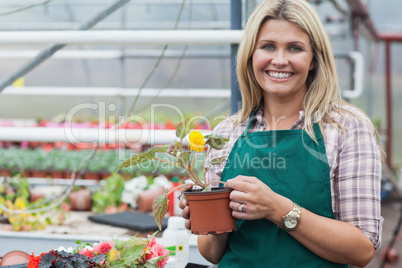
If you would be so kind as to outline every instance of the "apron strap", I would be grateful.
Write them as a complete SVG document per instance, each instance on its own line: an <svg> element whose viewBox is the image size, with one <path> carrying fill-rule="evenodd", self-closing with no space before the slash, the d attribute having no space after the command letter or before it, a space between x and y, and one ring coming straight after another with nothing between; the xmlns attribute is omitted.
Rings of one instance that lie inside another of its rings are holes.
<svg viewBox="0 0 402 268"><path fill-rule="evenodd" d="M242 133L240 137L244 137L247 136L251 123L253 120L259 108L257 108L253 111L252 111L249 117L249 120L246 128L243 133Z"/></svg>
<svg viewBox="0 0 402 268"><path fill-rule="evenodd" d="M320 128L318 123L314 123L314 131L317 141L322 140L323 138L323 136Z"/></svg>

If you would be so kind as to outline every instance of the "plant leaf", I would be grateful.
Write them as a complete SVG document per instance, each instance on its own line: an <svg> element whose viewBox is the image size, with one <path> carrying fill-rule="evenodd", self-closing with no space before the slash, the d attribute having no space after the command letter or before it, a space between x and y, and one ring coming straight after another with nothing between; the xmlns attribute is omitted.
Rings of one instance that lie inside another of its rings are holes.
<svg viewBox="0 0 402 268"><path fill-rule="evenodd" d="M162 223L163 219L166 214L168 210L168 206L169 202L168 197L166 194L166 190L165 193L162 195L161 195L154 199L152 208L153 210L153 216L157 225L159 228L159 230L162 230Z"/></svg>
<svg viewBox="0 0 402 268"><path fill-rule="evenodd" d="M154 153L147 152L145 153L138 154L132 157L125 161L118 167L117 171L121 169L122 168L124 168L132 166L149 161L153 159L154 157Z"/></svg>
<svg viewBox="0 0 402 268"><path fill-rule="evenodd" d="M52 262L56 260L56 258L53 254L49 253L47 254L45 254L41 257L39 265L40 265L40 267L46 268L51 267L52 263Z"/></svg>
<svg viewBox="0 0 402 268"><path fill-rule="evenodd" d="M77 268L83 268L92 267L88 265L88 261L84 259L79 258L78 257L76 261L73 266L71 263L71 268L72 267ZM67 265L67 268L69 263L70 265L70 263L69 261Z"/></svg>
<svg viewBox="0 0 402 268"><path fill-rule="evenodd" d="M191 151L187 151L181 154L180 155L177 159L177 162L180 167L185 168L190 160L190 156L192 152Z"/></svg>
<svg viewBox="0 0 402 268"><path fill-rule="evenodd" d="M226 138L213 134L211 134L205 136L206 139L205 144L211 146L211 148L218 150L224 149L223 148L226 142L230 141L228 140L230 139Z"/></svg>
<svg viewBox="0 0 402 268"><path fill-rule="evenodd" d="M112 240L114 244L117 251L122 251L124 247L127 243L128 242L116 239L114 239Z"/></svg>
<svg viewBox="0 0 402 268"><path fill-rule="evenodd" d="M176 157L178 151L180 147L180 143L177 141L175 141L174 144L173 144L169 146L168 145L167 153L168 153L173 156Z"/></svg>
<svg viewBox="0 0 402 268"><path fill-rule="evenodd" d="M155 258L148 259L145 265L146 268L152 268L156 266L156 263L161 261L165 258L169 256L167 255L162 255L164 256L153 257Z"/></svg>
<svg viewBox="0 0 402 268"><path fill-rule="evenodd" d="M191 123L189 124L186 122L190 121L186 118L176 126L176 136L181 139L182 139L187 136L187 135L195 126Z"/></svg>
<svg viewBox="0 0 402 268"><path fill-rule="evenodd" d="M101 255L97 255L95 256L90 259L90 262L99 263L103 261L106 256L105 254L99 254Z"/></svg>
<svg viewBox="0 0 402 268"><path fill-rule="evenodd" d="M131 267L138 267L135 265L139 262L135 261L132 261L130 257L130 259L120 259L111 261L108 268L114 268Z"/></svg>
<svg viewBox="0 0 402 268"><path fill-rule="evenodd" d="M222 157L216 158L211 160L210 163L212 165L217 165L222 163L227 157L228 156L224 156Z"/></svg>
<svg viewBox="0 0 402 268"><path fill-rule="evenodd" d="M149 150L148 153L166 152L167 152L167 151L169 147L168 145L159 145L161 146L156 146Z"/></svg>

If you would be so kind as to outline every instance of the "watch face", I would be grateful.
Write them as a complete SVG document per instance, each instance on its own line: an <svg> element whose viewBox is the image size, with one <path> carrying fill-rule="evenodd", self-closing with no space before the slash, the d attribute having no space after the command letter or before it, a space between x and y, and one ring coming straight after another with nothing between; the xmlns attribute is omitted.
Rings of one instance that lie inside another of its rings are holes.
<svg viewBox="0 0 402 268"><path fill-rule="evenodd" d="M284 223L286 227L290 229L294 228L297 224L297 220L295 219L288 219L290 220L286 220Z"/></svg>

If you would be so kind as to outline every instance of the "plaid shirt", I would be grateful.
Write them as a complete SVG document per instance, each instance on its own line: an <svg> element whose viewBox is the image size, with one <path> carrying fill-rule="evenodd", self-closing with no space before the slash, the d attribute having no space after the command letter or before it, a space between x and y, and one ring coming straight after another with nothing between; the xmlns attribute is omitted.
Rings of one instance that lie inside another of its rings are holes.
<svg viewBox="0 0 402 268"><path fill-rule="evenodd" d="M380 193L381 185L381 154L377 146L376 139L372 125L367 117L357 109L346 105L342 107L352 113L345 112L341 115L334 112L332 115L337 122L342 125L346 133L342 132L336 125L324 124L324 142L330 170L330 176L332 207L335 219L352 224L358 228L371 240L376 248L380 247L382 230L381 203ZM207 160L229 155L235 142L244 131L248 122L242 122L236 125L232 122L236 115L233 115L220 123L213 131L214 134L231 139L222 150L212 150ZM262 131L266 126L262 108L260 107L250 126L249 132ZM212 166L207 174L207 180L219 180L226 162ZM304 111L299 111L299 118L290 129L302 129L304 125Z"/></svg>

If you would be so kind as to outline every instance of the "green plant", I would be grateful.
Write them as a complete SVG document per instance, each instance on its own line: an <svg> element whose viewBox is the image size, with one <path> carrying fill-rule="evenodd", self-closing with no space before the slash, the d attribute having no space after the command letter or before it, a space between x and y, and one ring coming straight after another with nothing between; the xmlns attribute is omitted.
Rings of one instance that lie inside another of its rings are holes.
<svg viewBox="0 0 402 268"><path fill-rule="evenodd" d="M162 145L154 147L147 151L136 155L130 158L121 164L119 169L137 165L152 161L157 161L171 165L185 170L193 184L200 186L205 191L211 190L209 186L213 181L204 184L206 173L212 165L216 165L222 163L227 157L221 157L216 159L212 159L209 166L205 167L205 160L212 149L221 150L224 146L228 139L213 134L204 136L197 130L193 130L194 126L186 120L184 120L176 126L176 132L177 140L171 145ZM168 194L178 188L190 184L183 184L162 195L155 199L153 207L153 215L160 230L161 228L162 221L168 209ZM202 170L202 180L197 174L195 167L198 153L203 152L206 145L208 147ZM189 150L185 150L183 143L183 139L189 134Z"/></svg>
<svg viewBox="0 0 402 268"><path fill-rule="evenodd" d="M25 171L29 170L33 166L31 165L32 161L30 154L31 150L27 149L20 149L18 153L18 158L17 163L18 169L18 173L21 174Z"/></svg>
<svg viewBox="0 0 402 268"><path fill-rule="evenodd" d="M149 268L163 268L167 263L169 256L169 250L165 249L162 245L157 243L154 237L157 234L155 233L146 239L138 238L133 236L126 240L113 239L112 241L105 241L92 245L88 243L82 245L81 241L76 241L79 245L76 249L60 247L56 250L52 250L46 253L43 253L38 256L30 255L28 267L33 268L77 267L82 268L98 267L99 268L119 268L126 267Z"/></svg>
<svg viewBox="0 0 402 268"><path fill-rule="evenodd" d="M84 151L67 151L63 152L65 156L64 156L66 163L66 168L68 171L72 171L75 170L78 172L82 170L84 166L84 164L82 161L82 159L86 156L86 152Z"/></svg>
<svg viewBox="0 0 402 268"><path fill-rule="evenodd" d="M170 252L161 245L157 244L154 237L157 234L155 233L146 240L137 238L136 236L132 237L128 240L118 240L114 239L114 248L107 255L105 262L106 267L114 268L127 267L164 267L167 261Z"/></svg>
<svg viewBox="0 0 402 268"><path fill-rule="evenodd" d="M103 163L99 161L96 159L97 157L95 156L95 159L91 159L93 160L88 163L87 171L88 170L89 172L96 173L100 173L103 169Z"/></svg>
<svg viewBox="0 0 402 268"><path fill-rule="evenodd" d="M28 212L29 208L40 208L46 206L39 200L33 203L29 202L30 193L29 192L29 184L28 179L15 176L5 181L5 182L0 189L0 213L7 218L11 226L13 231L27 231L44 229L47 224L54 222L54 217L63 216L64 221L64 215L62 211L60 211L60 206L50 211L45 211L36 213ZM17 213L23 209L24 213ZM60 222L60 218L56 219ZM55 211L59 212L61 213L55 213Z"/></svg>
<svg viewBox="0 0 402 268"><path fill-rule="evenodd" d="M92 196L93 205L92 210L97 213L104 213L109 206L118 207L122 204L121 197L122 193L124 189L125 181L118 173L114 173L105 181L105 185Z"/></svg>
<svg viewBox="0 0 402 268"><path fill-rule="evenodd" d="M66 156L68 156L68 152L66 155L65 151L54 149L47 154L46 158L48 158L51 163L51 169L59 171L63 171L67 169L67 163Z"/></svg>
<svg viewBox="0 0 402 268"><path fill-rule="evenodd" d="M21 154L19 149L14 147L10 147L12 148L4 148L0 150L0 168L2 169L6 169L11 171L12 175L16 174L18 171L18 167L19 161Z"/></svg>
<svg viewBox="0 0 402 268"><path fill-rule="evenodd" d="M37 149L32 152L34 152L33 157L34 169L44 171L49 170L52 166L52 162L50 158L48 157L48 153L45 151L41 149Z"/></svg>

